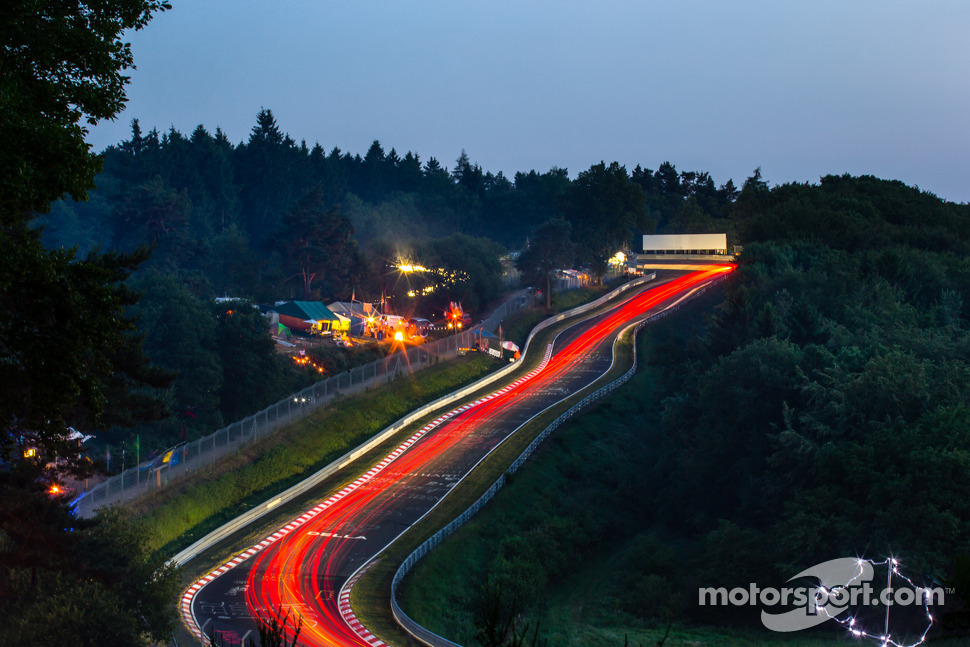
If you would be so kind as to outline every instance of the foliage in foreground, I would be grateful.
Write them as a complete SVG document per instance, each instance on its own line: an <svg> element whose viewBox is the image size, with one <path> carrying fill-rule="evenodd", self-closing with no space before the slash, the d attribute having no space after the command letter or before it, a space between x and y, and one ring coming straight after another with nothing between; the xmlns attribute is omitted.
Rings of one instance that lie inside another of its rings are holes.
<svg viewBox="0 0 970 647"><path fill-rule="evenodd" d="M292 629L290 625L290 611L281 609L270 614L268 619L261 616L256 617L258 638L250 637L244 644L227 641L220 635L214 631L205 636L204 647L296 647L303 625L303 616L298 616L293 622Z"/></svg>
<svg viewBox="0 0 970 647"><path fill-rule="evenodd" d="M120 509L101 511L92 521L74 519L63 502L35 497L21 499L21 505L3 507L3 517L18 519L43 516L46 529L40 534L26 526L10 524L0 543L5 553L13 540L25 547L20 560L3 559L0 569L0 645L71 645L98 647L110 636L112 645L134 647L166 639L174 632L176 621L171 602L178 596L180 578L176 569L160 565L150 554L145 531ZM30 536L18 536L18 530L30 531Z"/></svg>
<svg viewBox="0 0 970 647"><path fill-rule="evenodd" d="M176 572L157 566L145 551L145 536L120 513L105 513L88 522L75 519L51 485L61 472L83 475L91 466L81 458L81 444L69 437L66 425L88 426L159 419L165 408L152 389L168 386L173 376L148 365L132 316L124 310L138 299L124 281L148 257L148 247L135 245L128 253L45 249L41 242L35 214L47 212L51 202L67 196L83 201L102 163L85 142L86 126L116 115L124 105L125 70L133 65L130 46L121 40L124 31L144 27L154 13L169 8L163 0L126 0L110 3L40 3L17 0L5 3L0 32L0 264L0 482L0 645L102 645L108 635L113 644L126 647L164 639L175 626L171 602L177 590Z"/></svg>

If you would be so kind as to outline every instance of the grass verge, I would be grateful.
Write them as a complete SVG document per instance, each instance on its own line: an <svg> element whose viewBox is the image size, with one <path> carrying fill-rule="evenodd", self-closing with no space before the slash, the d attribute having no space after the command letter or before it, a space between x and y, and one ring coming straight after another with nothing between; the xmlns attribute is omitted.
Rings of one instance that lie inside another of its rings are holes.
<svg viewBox="0 0 970 647"><path fill-rule="evenodd" d="M472 355L465 358L427 368L417 374L401 378L381 388L338 399L307 417L164 489L133 502L129 508L148 527L154 542L150 547L161 555L171 555L238 515L299 481L368 439L411 411L482 377L499 366L494 361L484 356Z"/></svg>
<svg viewBox="0 0 970 647"><path fill-rule="evenodd" d="M624 466L629 451L649 451L648 447L626 445L626 439L643 435L643 425L656 422L630 421L656 391L662 373L646 362L647 350L675 331L690 335L691 319L700 317L716 302L717 296L708 294L687 310L645 328L638 345L642 367L634 380L607 400L561 427L502 491L489 506L419 563L404 583L398 597L407 614L426 627L463 645L474 645L474 607L487 574L506 537L537 538L543 535L529 532L554 518L563 535L601 527L591 550L577 554L565 547L565 573L550 577L532 620L539 617L543 639L555 647L603 646L642 645L788 645L810 647L833 644L838 637L776 634L764 630L706 627L677 623L668 630L665 623L631 616L617 598L617 588L630 578L631 557L637 544L626 537L623 510L637 503L603 499L612 493L624 491L624 483L635 476L635 466ZM589 492L578 486L584 473L598 474L597 489ZM394 644L410 644L399 635L388 634ZM397 566L383 563L374 568L392 572ZM597 518L591 521L573 516L576 511Z"/></svg>
<svg viewBox="0 0 970 647"><path fill-rule="evenodd" d="M466 359L423 370L419 376L402 379L383 388L336 401L329 406L222 461L206 471L202 471L159 492L136 501L131 507L156 538L152 546L160 556L170 555L235 517L321 468L420 406L476 380L499 367L491 358L470 354ZM252 545L320 500L357 478L359 474L440 413L440 411L414 423L338 472L315 490L289 502L192 560L183 570L183 581L188 584L240 551ZM572 291L568 307L600 297L606 289ZM533 353L520 364L522 371L530 370L541 361L542 352ZM468 396L470 401L493 391L495 386L487 386ZM536 310L527 310L518 314L521 319L535 318ZM548 332L535 340L541 347L553 337ZM534 323L525 323L530 330ZM546 318L542 312L537 320Z"/></svg>
<svg viewBox="0 0 970 647"><path fill-rule="evenodd" d="M620 285L620 283L613 283L570 290L565 292L557 292L553 294L551 311L547 311L543 308L530 308L524 311L516 313L509 321L503 323L504 334L505 338L513 341L521 347L534 327L544 320L553 315L592 301L603 296Z"/></svg>
<svg viewBox="0 0 970 647"><path fill-rule="evenodd" d="M632 335L628 333L615 343L616 361L610 371L587 389L574 395L533 419L500 445L470 474L457 486L430 513L390 546L354 587L352 594L352 605L359 619L373 633L389 644L410 645L409 636L399 627L393 618L389 605L391 580L401 562L426 539L463 512L508 469L511 464L545 428L567 409L590 393L623 375L632 364ZM535 337L533 349L543 349L560 330L573 324L575 320L568 320L543 332Z"/></svg>
<svg viewBox="0 0 970 647"><path fill-rule="evenodd" d="M170 555L336 459L416 408L478 379L501 366L486 356L471 354L465 358L423 370L419 375L399 380L379 389L337 400L329 406L222 461L163 490L133 502L131 509L149 528L154 540L152 547L161 556ZM298 515L312 502L323 498L357 478L363 470L439 414L435 413L411 425L334 475L314 491L292 501L199 556L185 569L187 581L210 568L280 525L280 521ZM542 353L530 353L519 369L526 372L539 363ZM469 396L470 400L493 391L495 387L487 386ZM588 300L599 296L599 291L586 291L582 298ZM536 311L525 310L518 316L528 318Z"/></svg>

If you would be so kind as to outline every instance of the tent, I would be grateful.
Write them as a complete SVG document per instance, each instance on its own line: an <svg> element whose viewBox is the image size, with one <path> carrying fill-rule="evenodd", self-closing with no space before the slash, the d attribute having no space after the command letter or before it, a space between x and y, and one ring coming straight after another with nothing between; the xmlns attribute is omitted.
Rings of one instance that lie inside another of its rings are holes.
<svg viewBox="0 0 970 647"><path fill-rule="evenodd" d="M335 301L326 306L335 314L348 320L346 324L352 335L363 336L366 332L368 321L368 317L376 313L372 304L356 301L348 302Z"/></svg>
<svg viewBox="0 0 970 647"><path fill-rule="evenodd" d="M278 314L280 324L286 325L289 329L310 334L321 334L330 333L335 328L339 328L340 318L320 302L292 301L279 305L274 308Z"/></svg>

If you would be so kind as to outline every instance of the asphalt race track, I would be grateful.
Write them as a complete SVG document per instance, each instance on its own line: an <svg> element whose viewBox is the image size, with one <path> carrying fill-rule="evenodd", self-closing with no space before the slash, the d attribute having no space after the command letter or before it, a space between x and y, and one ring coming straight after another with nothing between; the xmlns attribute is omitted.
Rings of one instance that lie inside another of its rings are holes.
<svg viewBox="0 0 970 647"><path fill-rule="evenodd" d="M625 326L662 310L693 289L731 269L719 266L709 270L694 272L620 298L610 310L565 329L546 350L542 365L488 396L444 414L420 430L355 481L190 587L182 599L182 620L195 635L217 634L225 644L240 644L256 634L256 616L267 618L283 609L303 618L300 645L357 645L367 647L382 644L357 623L347 605L339 602L341 590L352 575L443 498L487 453L538 412L592 384L611 367L613 340Z"/></svg>

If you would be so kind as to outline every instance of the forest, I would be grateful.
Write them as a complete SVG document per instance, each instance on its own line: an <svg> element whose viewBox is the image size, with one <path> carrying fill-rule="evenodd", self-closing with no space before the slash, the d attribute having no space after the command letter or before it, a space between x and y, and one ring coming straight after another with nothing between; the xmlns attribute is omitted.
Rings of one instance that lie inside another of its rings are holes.
<svg viewBox="0 0 970 647"><path fill-rule="evenodd" d="M418 581L410 599L432 598L431 607L415 602L417 616L445 634L471 641L487 603L487 585L502 591L507 608L534 625L540 618L551 645L569 644L570 627L582 624L663 629L670 620L680 626L761 627L758 611L698 605L698 587L778 586L808 566L839 557L896 558L907 575L924 586L949 586L952 594L933 637L966 635L965 601L970 599L970 478L970 331L966 322L970 283L970 205L949 203L901 183L868 177L826 176L817 184L767 185L757 174L747 182L730 215L745 249L721 294L646 336L639 349L648 362L644 374L547 443L534 475L517 477L512 491ZM926 621L918 618L908 629L918 636ZM447 572L470 574L468 583L457 582ZM576 604L590 607L574 618ZM838 626L818 630L838 636Z"/></svg>
<svg viewBox="0 0 970 647"><path fill-rule="evenodd" d="M143 133L135 120L130 139L104 151L104 170L87 202L59 201L41 221L47 246L132 252L150 243L151 255L129 281L142 297L132 306L151 362L176 376L165 390L159 421L103 432L103 442L129 442L137 432L148 447L198 435L245 415L314 379L279 358L257 312L217 307L212 297L230 294L258 301L291 298L386 300L397 307L439 309L443 298L461 300L472 310L483 308L509 286L503 275L512 263L533 283L555 267L584 267L596 275L615 251L630 248L638 232L728 232L730 244L744 247L721 306L691 335L673 335L650 354L663 373L656 423L639 430L645 449L635 476L618 487L646 505L616 511L631 542L618 605L637 618L676 616L704 622L731 622L716 609L692 607L690 593L697 585L726 586L743 581L776 581L802 564L841 555L901 550L911 568L938 580L950 576L957 556L970 539L967 479L970 438L965 400L970 384L965 298L970 285L970 210L904 184L870 177L826 176L816 184L768 185L757 168L738 190L730 180L718 188L706 172L679 172L668 162L654 170L599 163L570 179L565 169L515 174L512 179L482 171L463 151L451 171L414 153L385 152L376 140L364 156L294 142L263 109L247 142L233 146L220 131ZM502 541L490 575L522 605L536 604L569 561L562 551L599 551L598 533L617 529L609 519L581 532L563 533L558 513L523 536ZM397 266L406 262L436 269L446 289L410 297ZM657 585L676 593L654 603Z"/></svg>
<svg viewBox="0 0 970 647"><path fill-rule="evenodd" d="M0 422L0 644L140 645L170 638L180 574L149 553L145 530L119 508L82 521L73 515L50 470L88 477L100 467L65 430L71 425L107 444L141 442L144 451L196 436L265 405L311 379L277 354L261 317L252 307L216 306L214 298L227 295L265 304L287 299L359 299L430 311L453 299L478 312L500 296L513 265L526 285L538 286L556 268L585 267L595 276L641 232L723 232L744 252L712 315L696 317L650 348L649 376L593 412L572 448L566 430L548 446L572 451L554 467L564 478L546 480L524 526L505 531L481 569L525 611L541 607L577 565L592 564L610 581L610 614L644 621L729 624L740 620L691 604L696 587L782 581L808 563L848 554L899 557L914 578L945 583L968 600L970 431L967 412L970 209L893 180L832 175L811 184L768 185L758 169L739 186L663 162L655 170L601 162L571 176L566 168L493 175L461 152L452 166L373 143L363 156L295 141L264 108L246 141L233 143L219 130L146 132L133 120L130 138L98 154L85 141L87 128L121 113L134 55L122 37L172 7L163 0L119 0L110 4L33 3L13 1L0 26ZM403 265L429 269L419 291L408 286ZM951 615L946 631L961 630Z"/></svg>
<svg viewBox="0 0 970 647"><path fill-rule="evenodd" d="M172 376L171 384L159 392L164 406L147 422L104 430L92 443L101 451L139 443L146 453L197 437L252 413L303 387L315 376L281 359L255 313L215 305L214 298L229 296L267 304L290 299L384 302L390 311L435 318L454 300L474 314L484 309L510 287L515 258L523 280L541 286L546 274L560 268L585 267L601 274L614 252L629 248L636 231L733 231L728 215L739 193L730 179L719 188L707 172L681 172L665 161L655 171L637 166L631 173L617 163L597 163L570 180L566 169L519 172L512 178L482 170L463 150L450 170L433 158L423 161L417 152L386 151L376 140L363 156L297 141L279 127L271 110L262 109L247 140L233 145L218 127L212 135L201 124L188 137L174 129L144 132L135 118L129 139L102 151L103 167L86 201L60 200L34 221L49 249L74 249L79 256L102 249L128 253L149 245L152 253L133 274L129 284L142 296L129 310L138 320L148 358ZM334 371L373 359L373 353L340 352L319 359ZM429 271L407 274L398 269L407 263Z"/></svg>
<svg viewBox="0 0 970 647"><path fill-rule="evenodd" d="M724 581L740 571L763 581L781 581L804 565L843 555L884 559L893 555L923 582L953 582L970 539L968 393L970 389L970 339L965 302L970 288L970 207L944 202L898 182L830 175L816 185L761 187L758 205L740 225L746 245L735 278L727 285L725 301L706 325L702 339L661 349L658 360L666 365L662 421L656 432L661 449L645 479L659 503L652 521L689 540L685 554L698 563L720 563L708 579Z"/></svg>

